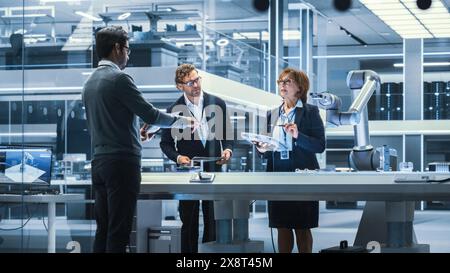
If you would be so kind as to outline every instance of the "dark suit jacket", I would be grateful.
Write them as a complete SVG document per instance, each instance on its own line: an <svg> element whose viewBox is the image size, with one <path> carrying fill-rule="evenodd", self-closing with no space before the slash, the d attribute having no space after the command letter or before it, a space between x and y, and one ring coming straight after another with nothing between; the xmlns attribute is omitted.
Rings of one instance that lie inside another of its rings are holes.
<svg viewBox="0 0 450 273"><path fill-rule="evenodd" d="M216 106L212 108L214 111L210 114L206 112L206 118L208 122L212 119L216 117L216 111L221 111L222 115L222 121L218 122L218 126L222 123L223 136L217 135L217 138L215 138L206 142L206 147L204 147L198 136L198 132L190 133L190 139L186 140L174 139L171 131L180 129L163 129L161 139L160 146L164 154L175 163L179 154L191 158L198 156L216 157L221 155L222 150L228 149L232 150L232 140L227 140L227 128L231 128L230 120L226 108L225 102L221 99L215 96L208 94L203 91L204 100L203 105L203 109L207 108L212 109L208 106ZM181 107L188 110L184 112L191 115L187 108L183 94L178 100L167 109L167 114L177 110L173 108ZM220 171L222 167L213 162L208 164L204 164L205 171ZM184 132L181 129L180 132Z"/></svg>
<svg viewBox="0 0 450 273"><path fill-rule="evenodd" d="M319 168L319 165L315 155L317 153L322 153L325 149L325 143L326 145L324 126L317 106L305 103L302 108L297 108L295 116L295 122L299 130L299 134L297 139L293 139L293 156L289 159L293 164L293 168L306 169L314 170ZM279 116L280 107L279 107L268 112L267 119L268 132L272 132L272 127L276 122ZM265 156L268 160L267 167L267 171L272 172L273 171L273 160L275 157L272 152L266 152Z"/></svg>

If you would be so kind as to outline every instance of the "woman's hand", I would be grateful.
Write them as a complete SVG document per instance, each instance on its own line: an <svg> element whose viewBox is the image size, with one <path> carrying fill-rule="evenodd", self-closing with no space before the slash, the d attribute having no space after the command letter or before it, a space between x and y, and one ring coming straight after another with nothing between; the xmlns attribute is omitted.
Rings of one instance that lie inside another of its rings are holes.
<svg viewBox="0 0 450 273"><path fill-rule="evenodd" d="M252 143L256 146L257 150L261 153L264 153L268 151L272 151L274 148L274 146L264 142L257 142L253 141Z"/></svg>
<svg viewBox="0 0 450 273"><path fill-rule="evenodd" d="M289 123L284 126L285 131L289 134L294 138L298 138L298 133L299 133L297 125L294 123Z"/></svg>

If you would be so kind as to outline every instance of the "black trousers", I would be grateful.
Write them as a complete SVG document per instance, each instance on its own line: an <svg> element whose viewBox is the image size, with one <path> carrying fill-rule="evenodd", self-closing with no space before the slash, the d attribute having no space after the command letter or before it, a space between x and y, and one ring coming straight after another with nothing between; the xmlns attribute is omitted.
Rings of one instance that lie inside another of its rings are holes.
<svg viewBox="0 0 450 273"><path fill-rule="evenodd" d="M92 165L92 180L95 197L95 215L97 227L94 244L94 252L101 253L105 252L116 253L122 253L126 251L126 247L129 242L129 238L131 231L133 218L134 214L141 181L140 162L140 158L131 156L117 157L119 156L102 156L93 160Z"/></svg>
<svg viewBox="0 0 450 273"><path fill-rule="evenodd" d="M182 222L181 237L181 253L198 253L199 221L199 201L193 200L180 200L179 205L179 209L180 217ZM213 201L202 201L202 208L204 224L203 236L202 243L213 241L215 241L215 229L214 210Z"/></svg>

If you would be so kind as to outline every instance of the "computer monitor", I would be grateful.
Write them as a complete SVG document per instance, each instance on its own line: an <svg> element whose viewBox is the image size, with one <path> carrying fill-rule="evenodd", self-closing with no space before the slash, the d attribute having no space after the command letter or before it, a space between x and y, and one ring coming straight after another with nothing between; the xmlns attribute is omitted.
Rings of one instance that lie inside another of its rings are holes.
<svg viewBox="0 0 450 273"><path fill-rule="evenodd" d="M0 183L13 184L37 184L50 185L52 164L52 150L50 147L8 146L0 146Z"/></svg>

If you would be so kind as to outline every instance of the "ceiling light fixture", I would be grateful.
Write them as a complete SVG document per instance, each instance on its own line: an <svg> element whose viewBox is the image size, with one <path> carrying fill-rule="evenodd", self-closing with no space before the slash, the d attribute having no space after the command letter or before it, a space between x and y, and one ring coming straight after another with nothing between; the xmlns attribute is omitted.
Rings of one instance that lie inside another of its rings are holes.
<svg viewBox="0 0 450 273"><path fill-rule="evenodd" d="M224 47L228 45L229 44L229 40L224 38L222 38L218 40L217 39L216 44L217 46Z"/></svg>
<svg viewBox="0 0 450 273"><path fill-rule="evenodd" d="M424 10L418 7L417 1L411 0L387 0L382 3L378 0L359 0L366 8L370 10L383 21L400 36L405 39L412 38L439 38L450 37L450 31L448 26L450 25L450 14L447 8L442 2L442 0L433 0L430 8Z"/></svg>
<svg viewBox="0 0 450 273"><path fill-rule="evenodd" d="M128 18L131 14L130 12L126 12L122 14L117 17L118 20L124 20Z"/></svg>

